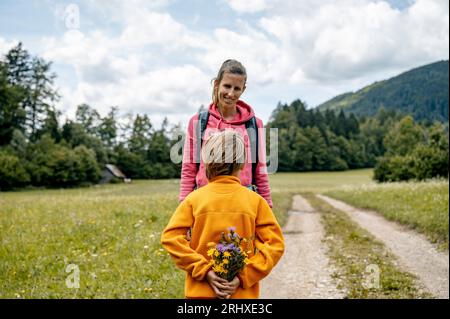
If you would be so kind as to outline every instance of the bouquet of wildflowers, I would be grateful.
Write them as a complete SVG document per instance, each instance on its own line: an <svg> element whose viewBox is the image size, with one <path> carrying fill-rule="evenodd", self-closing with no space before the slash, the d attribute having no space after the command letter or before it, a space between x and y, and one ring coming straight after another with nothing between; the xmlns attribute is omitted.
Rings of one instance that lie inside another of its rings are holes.
<svg viewBox="0 0 450 319"><path fill-rule="evenodd" d="M235 231L235 227L228 228L229 233L227 234L222 233L219 243L212 242L208 244L209 249L207 253L211 258L212 268L215 273L222 278L231 281L242 269L248 262L247 253L243 247L243 245L248 244L247 239L240 237Z"/></svg>

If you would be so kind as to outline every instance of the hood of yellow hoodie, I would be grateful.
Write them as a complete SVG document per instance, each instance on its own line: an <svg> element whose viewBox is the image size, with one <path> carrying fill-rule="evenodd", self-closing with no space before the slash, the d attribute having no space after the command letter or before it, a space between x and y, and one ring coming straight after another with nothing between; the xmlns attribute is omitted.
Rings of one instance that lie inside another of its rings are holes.
<svg viewBox="0 0 450 319"><path fill-rule="evenodd" d="M246 122L254 116L254 112L251 106L240 100L238 100L236 104L237 112L233 119L231 120L227 120L223 119L218 109L218 108L215 104L211 103L208 110L210 114L210 115L216 118L221 122L228 123L226 124L239 125L243 124Z"/></svg>

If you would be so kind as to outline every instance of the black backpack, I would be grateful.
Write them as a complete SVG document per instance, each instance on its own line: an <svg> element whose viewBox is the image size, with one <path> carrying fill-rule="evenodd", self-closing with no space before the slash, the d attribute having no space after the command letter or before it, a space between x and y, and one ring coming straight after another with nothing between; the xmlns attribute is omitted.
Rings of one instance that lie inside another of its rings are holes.
<svg viewBox="0 0 450 319"><path fill-rule="evenodd" d="M248 135L251 149L252 163L252 182L253 190L256 191L255 174L256 176L256 168L259 159L258 154L259 150L258 139L258 130L255 115L245 123L245 125ZM207 125L209 117L209 111L201 111L198 116L198 123L200 126L200 132L199 132L197 127L196 133L200 133L201 138L199 139L197 134L197 143L196 147L197 161L197 171L199 170L200 162L200 158L201 146L204 135Z"/></svg>

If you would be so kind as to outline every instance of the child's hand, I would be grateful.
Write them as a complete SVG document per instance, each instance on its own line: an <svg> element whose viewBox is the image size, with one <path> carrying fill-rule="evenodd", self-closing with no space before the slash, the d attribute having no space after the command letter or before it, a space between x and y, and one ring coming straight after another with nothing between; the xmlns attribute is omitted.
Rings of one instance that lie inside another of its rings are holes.
<svg viewBox="0 0 450 319"><path fill-rule="evenodd" d="M207 273L206 278L207 280L214 292L219 299L224 299L230 296L228 292L230 289L228 285L228 281L222 278L215 274L213 270L211 270Z"/></svg>
<svg viewBox="0 0 450 319"><path fill-rule="evenodd" d="M191 228L187 231L186 236L186 240L188 241L192 240L191 239L192 228Z"/></svg>
<svg viewBox="0 0 450 319"><path fill-rule="evenodd" d="M240 279L236 276L235 276L232 281L227 283L228 289L223 292L225 292L229 295L225 298L228 299L236 292L236 291L240 284Z"/></svg>

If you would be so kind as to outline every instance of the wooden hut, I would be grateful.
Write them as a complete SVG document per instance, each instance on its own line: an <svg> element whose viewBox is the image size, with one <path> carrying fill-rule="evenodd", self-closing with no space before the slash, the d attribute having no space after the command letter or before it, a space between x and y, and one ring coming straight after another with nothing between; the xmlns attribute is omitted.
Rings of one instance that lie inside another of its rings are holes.
<svg viewBox="0 0 450 319"><path fill-rule="evenodd" d="M125 182L129 182L130 181L121 171L118 167L112 164L106 164L102 173L102 178L99 183L100 184L109 183L113 178L117 178Z"/></svg>

